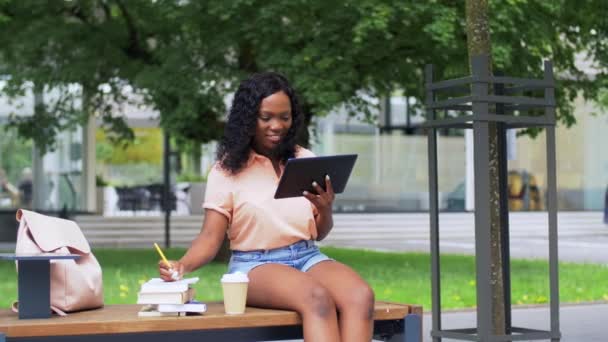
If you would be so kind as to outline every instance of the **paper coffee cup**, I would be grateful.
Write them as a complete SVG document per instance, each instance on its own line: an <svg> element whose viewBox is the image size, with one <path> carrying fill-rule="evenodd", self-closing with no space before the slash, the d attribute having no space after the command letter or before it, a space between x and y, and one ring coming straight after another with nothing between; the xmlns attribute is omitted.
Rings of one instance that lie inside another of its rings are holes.
<svg viewBox="0 0 608 342"><path fill-rule="evenodd" d="M225 313L228 314L242 314L245 312L247 293L247 289L249 280L246 274L237 271L236 273L224 274L221 279L223 293Z"/></svg>

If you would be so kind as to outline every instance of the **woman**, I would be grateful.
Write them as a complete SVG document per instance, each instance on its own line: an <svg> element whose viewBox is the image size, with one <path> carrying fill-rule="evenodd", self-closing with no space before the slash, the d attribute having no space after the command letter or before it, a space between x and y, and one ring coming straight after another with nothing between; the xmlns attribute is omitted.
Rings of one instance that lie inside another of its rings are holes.
<svg viewBox="0 0 608 342"><path fill-rule="evenodd" d="M322 254L312 240L323 240L333 227L332 206L334 195L329 178L325 180L326 192L317 184L312 183L318 194L304 192L302 197L277 200L273 197L286 162L289 158L310 157L313 153L295 144L296 133L303 122L296 94L284 77L276 73L267 72L254 75L241 83L235 95L217 155L218 161L208 176L205 202L203 206L206 210L202 229L184 256L178 261L171 261L171 270L163 263L159 261L159 270L162 278L168 281L172 279L172 271L177 271L181 276L211 262L227 233L232 253L228 271L248 273L249 281L247 301L248 306L295 310L303 318L303 332L305 341L370 341L372 337L374 297L373 291L352 269Z"/></svg>

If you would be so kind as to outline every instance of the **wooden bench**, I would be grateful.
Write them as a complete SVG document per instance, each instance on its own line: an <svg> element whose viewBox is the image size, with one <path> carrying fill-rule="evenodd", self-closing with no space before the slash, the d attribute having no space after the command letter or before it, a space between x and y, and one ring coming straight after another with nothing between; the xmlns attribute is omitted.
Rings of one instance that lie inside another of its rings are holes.
<svg viewBox="0 0 608 342"><path fill-rule="evenodd" d="M108 305L102 309L73 313L66 317L54 317L47 319L18 319L16 314L8 310L0 310L0 342L21 341L19 342L50 341L108 341L115 342L138 341L145 342L168 341L186 342L193 341L227 341L231 342L248 341L260 341L302 338L301 319L297 313L290 311L263 309L248 307L244 315L224 315L222 302L208 303L208 310L204 315L179 317L137 317L141 305ZM375 307L374 338L384 341L422 342L422 307L418 306L377 301Z"/></svg>

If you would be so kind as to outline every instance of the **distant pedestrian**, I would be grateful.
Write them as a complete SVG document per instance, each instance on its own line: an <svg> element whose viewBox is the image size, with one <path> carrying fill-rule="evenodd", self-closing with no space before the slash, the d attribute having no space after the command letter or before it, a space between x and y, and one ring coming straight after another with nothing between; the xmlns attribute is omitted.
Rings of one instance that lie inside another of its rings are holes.
<svg viewBox="0 0 608 342"><path fill-rule="evenodd" d="M4 197L5 193L8 198L8 206L13 207L18 203L19 199L19 191L15 186L11 184L8 178L4 169L0 168L0 198ZM0 202L0 206L3 206L4 202Z"/></svg>
<svg viewBox="0 0 608 342"><path fill-rule="evenodd" d="M21 206L25 208L32 209L33 189L33 177L32 170L28 167L23 169L20 182L19 181L18 188L20 193L21 199Z"/></svg>

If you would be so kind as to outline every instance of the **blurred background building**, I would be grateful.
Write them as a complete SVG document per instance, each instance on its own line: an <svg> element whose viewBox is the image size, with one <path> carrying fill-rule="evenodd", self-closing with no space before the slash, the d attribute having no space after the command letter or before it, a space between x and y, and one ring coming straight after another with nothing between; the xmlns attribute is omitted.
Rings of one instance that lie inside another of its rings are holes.
<svg viewBox="0 0 608 342"><path fill-rule="evenodd" d="M135 142L126 149L113 145L93 121L87 125L60 135L56 149L40 158L33 144L19 139L14 131L4 131L0 137L0 176L13 190L0 186L0 209L27 207L43 211L62 211L118 215L134 212L160 214L162 174L162 133L155 119L158 113L134 106L123 111L136 135ZM311 149L318 155L357 153L359 157L345 193L337 197L335 210L345 212L415 212L428 210L428 195L426 134L416 126L423 121L423 114L412 98L396 94L388 101L383 101L374 122L348 115L344 109L338 109L323 117L315 117L311 126ZM602 210L608 177L608 154L605 150L608 145L608 115L594 115L599 109L579 98L575 102L577 124L568 129L560 127L557 132L557 152L559 209L565 211ZM546 179L544 137L543 132L535 139L512 132L509 147L509 193L511 210L543 210L545 201ZM440 165L439 173L440 209L447 211L465 211L473 200L467 197L467 145L464 131L442 131L439 141ZM204 176L214 162L215 143L204 144L199 167L203 176L196 179L187 176L181 165L185 159L172 153L172 209L178 214L199 214L204 189ZM0 98L0 126L6 125L8 114L31 115L36 100L34 94L27 94L17 103Z"/></svg>

